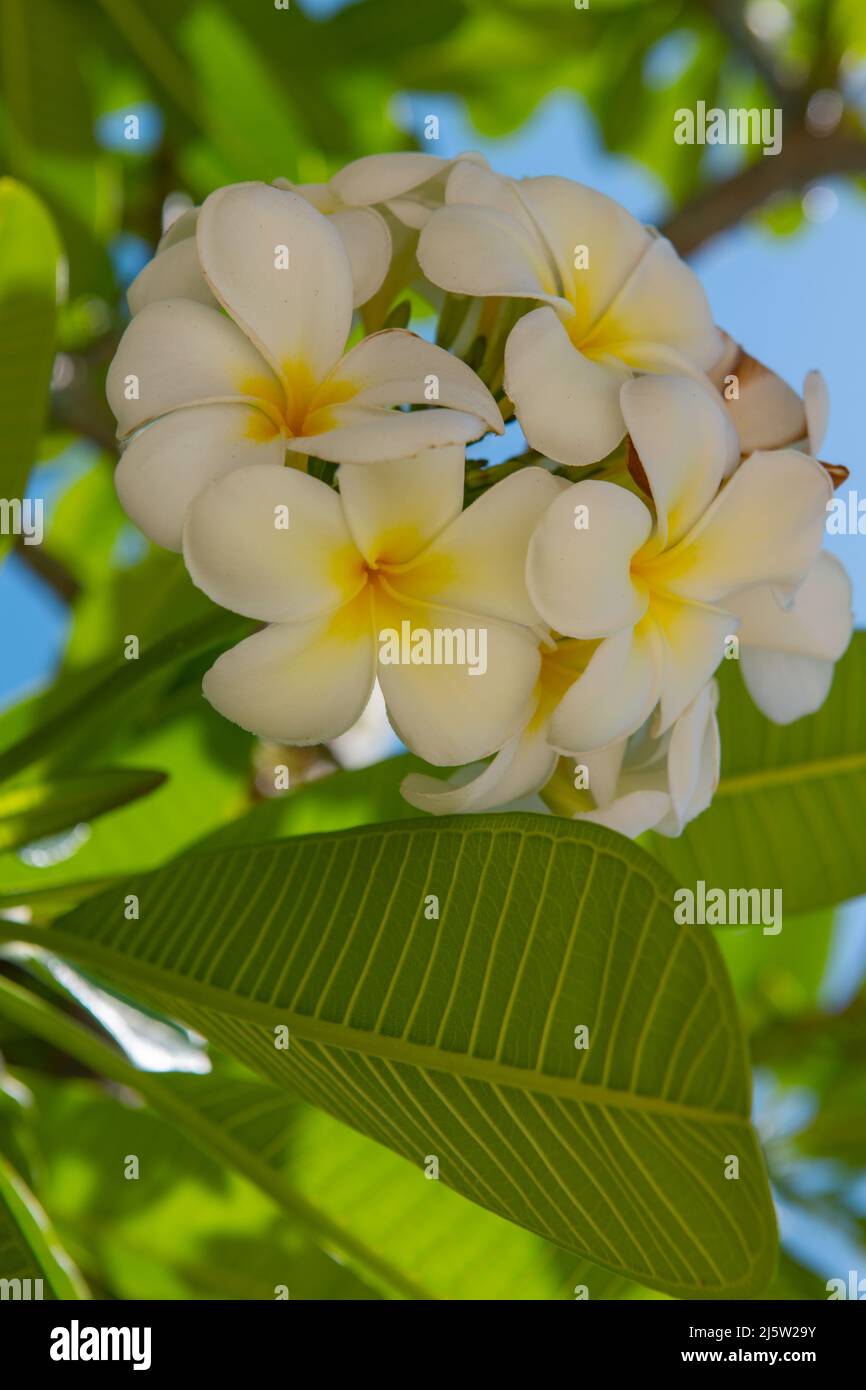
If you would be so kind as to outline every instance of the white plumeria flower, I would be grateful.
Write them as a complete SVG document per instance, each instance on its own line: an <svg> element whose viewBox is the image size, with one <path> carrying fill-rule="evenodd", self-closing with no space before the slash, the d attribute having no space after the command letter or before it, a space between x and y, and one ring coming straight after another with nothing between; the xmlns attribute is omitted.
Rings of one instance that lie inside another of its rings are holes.
<svg viewBox="0 0 866 1390"><path fill-rule="evenodd" d="M739 619L740 666L748 691L761 711L778 724L788 724L819 709L829 693L835 665L847 649L853 632L852 587L843 565L833 556L822 550L792 598L777 594L772 585L760 585L737 594L727 604ZM807 435L796 443L815 456L824 441L829 417L829 395L821 373L810 372L804 384L803 418L799 428ZM830 465L830 477L848 472Z"/></svg>
<svg viewBox="0 0 866 1390"><path fill-rule="evenodd" d="M585 750L604 746L636 731L659 703L655 732L663 735L706 684L723 657L727 638L736 632L736 617L717 605L756 583L774 584L791 592L800 584L820 549L830 482L819 462L792 449L751 454L719 490L740 449L727 413L704 387L684 377L646 377L627 382L622 389L622 410L655 507L655 516L641 497L616 484L592 479L575 484L553 501L531 541L527 569L528 589L542 617L558 633L600 642L585 671L560 704L552 720L551 742L566 750Z"/></svg>
<svg viewBox="0 0 866 1390"><path fill-rule="evenodd" d="M414 151L365 156L345 166L326 183L295 184L285 179L275 179L276 186L287 188L306 198L322 213L331 217L342 238L352 266L356 306L365 304L379 291L394 260L397 281L406 281L406 254L413 253L417 234L435 208L443 204L447 175L459 160L487 164L482 155L467 153L452 161Z"/></svg>
<svg viewBox="0 0 866 1390"><path fill-rule="evenodd" d="M251 183L220 189L205 201L197 221L195 245L202 272L223 310L187 299L158 300L143 307L126 329L108 373L107 395L123 439L147 424L128 444L117 470L117 490L126 511L147 535L168 548L179 549L183 519L191 501L208 481L253 463L283 464L287 452L342 463L364 463L409 456L434 445L461 444L504 426L494 399L472 371L454 356L408 332L396 329L373 334L343 354L352 319L352 282L348 259L336 229L303 198L262 184ZM442 406L408 412L391 407L432 401Z"/></svg>
<svg viewBox="0 0 866 1390"><path fill-rule="evenodd" d="M661 738L652 737L649 720L635 735L595 751L572 756L544 798L558 815L600 823L633 838L652 828L674 837L709 805L718 783L720 758L718 727L715 715L719 690L713 681L705 687ZM419 809L438 815L485 811L506 806L547 787L556 770L560 753L549 744L552 715L563 696L586 666L596 644L569 639L543 644L535 707L524 729L507 742L490 764L467 781L461 777L446 783L417 772L405 778L400 790L407 801ZM576 767L586 768L589 788L576 791L570 779Z"/></svg>
<svg viewBox="0 0 866 1390"><path fill-rule="evenodd" d="M498 749L524 724L538 673L537 616L526 593L523 571L529 535L559 484L543 468L526 469L504 480L462 512L464 461L462 448L444 448L406 460L339 470L340 493L299 471L256 466L238 470L209 485L190 508L184 530L184 557L192 580L221 606L272 624L221 656L205 677L204 694L221 713L252 732L284 743L313 744L337 737L359 719L377 675L394 728L409 747L432 764L457 765L485 757ZM404 621L414 633L484 633L487 669L477 674L458 664L389 664L379 659L381 635L402 632ZM280 514L289 516L288 530L274 525Z"/></svg>
<svg viewBox="0 0 866 1390"><path fill-rule="evenodd" d="M366 304L381 288L394 258L404 260L414 249L418 231L432 211L443 202L447 174L458 160L487 164L482 155L467 153L452 161L421 153L405 152L364 157L347 165L327 183L295 183L283 178L274 179L274 186L302 196L321 213L330 217L340 235L352 269L354 308ZM199 264L195 240L199 208L189 209L171 225L158 244L156 254L131 284L126 295L131 313L136 314L149 303L164 299L189 298L208 304L216 303ZM409 229L415 236L402 236L398 228ZM405 266L396 267L402 280Z"/></svg>
<svg viewBox="0 0 866 1390"><path fill-rule="evenodd" d="M666 240L643 226L617 203L596 191L559 176L509 180L484 169L459 164L449 177L445 207L431 215L420 235L417 258L428 279L448 290L465 295L512 297L544 301L544 306L523 316L511 332L505 349L505 389L531 447L562 464L581 466L600 460L615 448L625 433L619 398L620 386L636 372L702 372L718 359L722 345L700 282Z"/></svg>

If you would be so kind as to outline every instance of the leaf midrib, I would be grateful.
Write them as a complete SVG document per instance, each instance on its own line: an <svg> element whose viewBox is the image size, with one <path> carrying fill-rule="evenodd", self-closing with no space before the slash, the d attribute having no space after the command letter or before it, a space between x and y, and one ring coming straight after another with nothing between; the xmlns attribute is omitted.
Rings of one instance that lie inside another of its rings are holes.
<svg viewBox="0 0 866 1390"><path fill-rule="evenodd" d="M802 782L813 781L842 774L866 771L866 750L857 753L788 764L781 766L723 776L715 794L716 798L740 794L745 791L753 791Z"/></svg>
<svg viewBox="0 0 866 1390"><path fill-rule="evenodd" d="M592 1084L488 1060L380 1034L366 1034L344 1025L311 1018L284 1008L241 997L218 987L178 977L142 961L133 961L126 972L111 951L51 928L38 928L0 923L0 941L22 941L42 946L87 965L101 966L116 979L139 989L149 981L160 1003L192 1003L272 1029L285 1024L299 1039L412 1065L421 1069L602 1106L635 1109L662 1116L677 1116L710 1124L749 1125L749 1115L730 1111L715 1110Z"/></svg>

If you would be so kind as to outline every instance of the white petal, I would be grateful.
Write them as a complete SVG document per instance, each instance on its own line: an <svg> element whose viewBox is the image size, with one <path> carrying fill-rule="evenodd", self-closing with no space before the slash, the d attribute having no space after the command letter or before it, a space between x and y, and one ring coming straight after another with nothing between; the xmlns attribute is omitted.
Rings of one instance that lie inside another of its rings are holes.
<svg viewBox="0 0 866 1390"><path fill-rule="evenodd" d="M652 528L652 515L638 497L613 483L590 479L563 490L549 506L530 541L527 564L527 588L536 608L550 626L562 634L584 638L605 637L638 622L647 608L647 592L634 584L630 571L631 556L644 544ZM588 520L585 528L576 524Z"/></svg>
<svg viewBox="0 0 866 1390"><path fill-rule="evenodd" d="M829 695L834 673L834 663L820 658L770 649L747 648L742 651L740 664L743 677L751 698L759 709L776 724L787 725L819 709Z"/></svg>
<svg viewBox="0 0 866 1390"><path fill-rule="evenodd" d="M331 186L345 204L359 206L380 203L399 196L417 187L447 168L450 161L436 156L415 152L399 152L395 153L365 156L350 163L331 178Z"/></svg>
<svg viewBox="0 0 866 1390"><path fill-rule="evenodd" d="M411 404L444 406L475 415L489 428L500 434L505 432L501 414L492 395L472 370L458 358L415 334L402 329L389 329L370 335L352 348L328 377L327 387L341 387L352 390L351 404L353 408Z"/></svg>
<svg viewBox="0 0 866 1390"><path fill-rule="evenodd" d="M613 353L632 367L641 370L663 370L676 364L671 352L684 363L703 369L710 367L720 356L722 341L713 321L706 295L696 275L679 257L666 238L656 237L595 328L581 346L586 353Z"/></svg>
<svg viewBox="0 0 866 1390"><path fill-rule="evenodd" d="M527 724L535 702L534 692L541 662L536 639L525 629L454 610L397 600L385 602L376 594L376 627L378 635L389 629L400 633L402 620L409 620L412 630L473 632L472 642L486 641L486 671L471 675L469 665L425 664L379 664L378 676L393 727L406 745L434 766L463 765L494 753Z"/></svg>
<svg viewBox="0 0 866 1390"><path fill-rule="evenodd" d="M196 230L200 207L190 207L174 219L157 244L157 254L187 238L194 238Z"/></svg>
<svg viewBox="0 0 866 1390"><path fill-rule="evenodd" d="M359 467L351 465L341 467L338 478L346 519L355 543L370 564L401 564L416 557L432 539L461 512L464 486L464 450L461 446L424 450L413 458Z"/></svg>
<svg viewBox="0 0 866 1390"><path fill-rule="evenodd" d="M216 302L201 272L194 237L186 237L160 252L143 268L130 285L127 292L127 301L131 312L134 316L149 303L174 299L187 299L215 307Z"/></svg>
<svg viewBox="0 0 866 1390"><path fill-rule="evenodd" d="M429 280L450 292L478 296L526 297L550 300L569 314L569 307L562 299L542 244L534 230L500 208L478 204L450 203L430 215L420 234L417 255L422 270Z"/></svg>
<svg viewBox="0 0 866 1390"><path fill-rule="evenodd" d="M829 393L825 379L819 371L812 370L807 374L804 384L804 401L808 435L809 451L813 456L817 455L823 445L829 422Z"/></svg>
<svg viewBox="0 0 866 1390"><path fill-rule="evenodd" d="M561 751L575 755L581 750L591 751L627 737L641 727L658 701L662 657L656 626L646 619L636 627L617 634L602 641L590 660L585 672L568 690L552 717L549 737L550 743Z"/></svg>
<svg viewBox="0 0 866 1390"><path fill-rule="evenodd" d="M716 710L718 703L718 686L714 680L702 690L677 720L672 729L668 753L668 774L672 806L672 815L656 828L663 834L679 835L686 824L708 807L718 785L720 770L720 744Z"/></svg>
<svg viewBox="0 0 866 1390"><path fill-rule="evenodd" d="M671 802L669 793L659 790L642 790L630 791L617 798L606 807L576 814L574 819L600 825L633 839L658 826L659 822L670 812Z"/></svg>
<svg viewBox="0 0 866 1390"><path fill-rule="evenodd" d="M274 624L251 636L218 658L204 677L203 690L206 698L222 715L250 731L275 742L304 745L315 744L335 738L354 724L366 706L374 681L375 651L366 598L361 596L369 616L366 623L359 621L351 634L337 619L326 617L296 623Z"/></svg>
<svg viewBox="0 0 866 1390"><path fill-rule="evenodd" d="M741 668L747 686L757 706L777 723L786 724L815 711L824 701L831 685L834 664L847 650L853 626L851 581L837 558L822 551L798 590L792 607L785 609L779 605L769 585L740 592L730 602L731 609L740 615Z"/></svg>
<svg viewBox="0 0 866 1390"><path fill-rule="evenodd" d="M194 583L222 607L273 623L306 619L336 609L365 586L364 563L350 536L338 495L321 481L292 469L254 466L234 471L204 489L188 510L183 537L185 563ZM276 524L288 515L288 530Z"/></svg>
<svg viewBox="0 0 866 1390"><path fill-rule="evenodd" d="M547 742L542 728L536 727L510 739L487 766L468 782L457 780L445 782L423 774L413 773L406 777L401 786L401 793L407 802L419 809L438 815L479 812L505 806L543 787L553 773L558 756Z"/></svg>
<svg viewBox="0 0 866 1390"><path fill-rule="evenodd" d="M332 220L340 235L350 261L354 290L353 302L356 307L365 303L379 290L387 274L391 257L391 237L384 219L373 209L353 208L335 211L332 215Z"/></svg>
<svg viewBox="0 0 866 1390"><path fill-rule="evenodd" d="M291 379L293 371L306 370L318 383L340 357L350 330L353 295L351 268L337 228L301 196L262 183L232 185L212 193L201 208L196 232L201 268L215 296L265 356L281 379Z"/></svg>
<svg viewBox="0 0 866 1390"><path fill-rule="evenodd" d="M364 465L409 458L436 447L462 446L486 433L487 427L478 415L458 410L432 408L409 412L378 407L364 408L349 404L332 408L334 426L323 433L289 439L286 447L291 451L346 465Z"/></svg>
<svg viewBox="0 0 866 1390"><path fill-rule="evenodd" d="M663 663L659 713L654 734L661 734L668 730L706 685L724 658L726 638L737 633L738 621L732 614L708 606L667 600L655 596L650 611L658 629L663 653Z"/></svg>
<svg viewBox="0 0 866 1390"><path fill-rule="evenodd" d="M652 238L645 228L619 204L602 193L563 177L545 176L518 181L515 188L531 213L549 247L559 275L563 293L576 310L578 322L586 332L596 323L652 244ZM579 270L575 265L578 247L586 247L588 266Z"/></svg>
<svg viewBox="0 0 866 1390"><path fill-rule="evenodd" d="M536 309L519 320L510 334L505 349L505 387L530 446L557 462L579 467L602 459L616 447L625 432L619 397L621 384L631 375L620 363L601 364L590 360L574 347L561 321L549 306Z"/></svg>
<svg viewBox="0 0 866 1390"><path fill-rule="evenodd" d="M498 482L457 516L429 547L390 580L397 590L428 601L530 626L539 624L539 616L530 599L524 579L527 551L532 532L551 500L563 490L563 480L553 478L546 469L526 468Z"/></svg>
<svg viewBox="0 0 866 1390"><path fill-rule="evenodd" d="M282 465L285 454L284 442L261 411L246 405L225 403L179 409L143 428L130 440L115 471L115 482L121 505L134 522L151 540L170 550L181 551L183 522L189 505L207 484L235 469L255 464Z"/></svg>
<svg viewBox="0 0 866 1390"><path fill-rule="evenodd" d="M126 434L141 425L181 406L212 401L240 401L258 398L278 404L282 397L279 384L262 358L241 331L219 310L185 300L151 303L133 318L124 333L108 372L106 386L107 400L118 421L118 434Z"/></svg>
<svg viewBox="0 0 866 1390"><path fill-rule="evenodd" d="M602 808L615 801L625 755L628 747L628 739L624 738L600 748L575 754L575 763L586 766L588 777L588 787L598 808Z"/></svg>
<svg viewBox="0 0 866 1390"><path fill-rule="evenodd" d="M296 184L285 178L279 177L273 180L273 186L298 194L307 200L319 211L325 214L332 214L339 210L342 205L341 201L328 183L306 183Z"/></svg>
<svg viewBox="0 0 866 1390"><path fill-rule="evenodd" d="M663 574L661 581L668 592L703 602L714 603L745 587L762 582L798 585L821 549L826 515L826 503L833 491L826 471L811 457L791 449L755 453L743 462L702 517L680 543L659 561Z"/></svg>
<svg viewBox="0 0 866 1390"><path fill-rule="evenodd" d="M740 458L737 435L719 400L689 378L670 376L644 376L624 383L620 398L625 423L647 477L657 512L657 533L662 546L674 545L704 512L719 490L723 478Z"/></svg>

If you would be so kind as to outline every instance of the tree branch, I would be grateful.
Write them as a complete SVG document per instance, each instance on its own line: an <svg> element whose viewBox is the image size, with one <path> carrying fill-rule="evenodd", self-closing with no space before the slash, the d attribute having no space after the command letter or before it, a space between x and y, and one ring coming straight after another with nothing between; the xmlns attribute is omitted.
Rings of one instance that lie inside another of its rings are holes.
<svg viewBox="0 0 866 1390"><path fill-rule="evenodd" d="M798 190L815 178L848 173L866 173L866 139L840 131L828 137L815 137L800 128L783 135L782 151L776 156L762 156L740 173L730 178L711 185L673 214L662 230L682 255L687 255L715 235L736 225L774 194Z"/></svg>
<svg viewBox="0 0 866 1390"><path fill-rule="evenodd" d="M81 592L81 584L62 562L54 557L42 547L25 544L22 537L17 537L14 550L19 559L36 575L49 586L58 598L67 606L72 604Z"/></svg>
<svg viewBox="0 0 866 1390"><path fill-rule="evenodd" d="M801 86L786 84L771 53L750 31L743 18L743 7L739 0L700 0L701 8L708 12L718 28L741 58L757 72L779 106L783 108L786 115L793 115L804 107L804 93Z"/></svg>

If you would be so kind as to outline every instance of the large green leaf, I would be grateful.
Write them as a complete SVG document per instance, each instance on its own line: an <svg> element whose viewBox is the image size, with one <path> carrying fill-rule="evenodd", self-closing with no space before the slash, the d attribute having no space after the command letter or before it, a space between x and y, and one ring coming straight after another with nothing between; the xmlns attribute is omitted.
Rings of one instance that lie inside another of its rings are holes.
<svg viewBox="0 0 866 1390"><path fill-rule="evenodd" d="M165 781L165 774L159 771L119 768L44 779L38 782L19 784L0 790L0 850L6 850L32 842L83 821L88 821L108 811L147 795Z"/></svg>
<svg viewBox="0 0 866 1390"><path fill-rule="evenodd" d="M173 1175L189 1179L192 1166L187 1149L196 1144L210 1167L226 1164L280 1208L318 1250L333 1250L367 1282L389 1296L422 1299L572 1299L583 1285L591 1298L646 1297L648 1292L464 1201L441 1184L431 1184L396 1156L279 1088L250 1078L244 1070L220 1059L218 1074L199 1076L139 1073L126 1059L60 1011L17 986L0 979L0 1016L50 1043L129 1091L137 1091L153 1109L149 1118L139 1107L131 1115L106 1096L70 1097L67 1080L49 1100L57 1132L53 1137L39 1118L32 1120L50 1165L41 1180L46 1203L63 1230L78 1231L83 1221L103 1226L111 1216L113 1240L99 1242L106 1257L117 1240L123 1248L134 1239L138 1258L154 1244L151 1208L141 1217L141 1190L108 1181L64 1184L64 1172L80 1163L104 1169L106 1149L116 1177L116 1153L143 1153L136 1140L125 1138L134 1124L145 1134L144 1189L162 1199L167 1156ZM165 1203L176 1243L185 1214L172 1199ZM155 1296L118 1268L127 1297ZM153 1113L169 1123L184 1142L168 1139L153 1125ZM166 1264L177 1266L178 1253L168 1232L163 1241ZM320 1269L317 1261L294 1285L307 1288ZM27 1074L27 1086L42 1100L46 1086ZM226 1273L216 1268L209 1282L226 1284ZM122 1199L117 1203L99 1194L109 1188ZM223 1204L240 1202L234 1187ZM249 1219L251 1203L247 1196L241 1215ZM187 1267L202 1282L197 1261ZM211 1198L210 1218L219 1215ZM226 1296L238 1288L236 1275Z"/></svg>
<svg viewBox="0 0 866 1390"><path fill-rule="evenodd" d="M80 1299L89 1296L77 1271L60 1245L46 1216L33 1194L4 1157L0 1153L0 1281L23 1281L12 1285L8 1293L4 1282L3 1298L29 1298Z"/></svg>
<svg viewBox="0 0 866 1390"><path fill-rule="evenodd" d="M33 192L10 178L0 179L0 498L21 500L36 453L47 401L53 354L57 264L60 244L48 213ZM0 531L0 554L11 544L11 536Z"/></svg>
<svg viewBox="0 0 866 1390"><path fill-rule="evenodd" d="M862 699L866 677L866 633L856 633L850 649L837 668L831 692L823 707L815 714L786 727L773 725L755 708L736 671L724 670L719 711L723 758L721 782L711 807L688 827L679 839L649 836L652 851L682 885L693 885L699 878L712 887L782 888L784 913L792 915L836 904L866 892L866 862L857 828L866 818L866 702Z"/></svg>
<svg viewBox="0 0 866 1390"><path fill-rule="evenodd" d="M0 938L32 940L83 963L194 1026L239 1059L408 1158L419 1170L435 1155L441 1180L485 1207L627 1277L680 1296L748 1296L767 1284L775 1259L775 1227L762 1158L750 1126L748 1070L730 987L710 932L673 923L673 883L644 851L601 828L523 814L411 822L191 855L89 901L50 930L0 925ZM123 904L132 893L140 903L140 919L127 922ZM577 1051L575 1029L588 1027L590 1048ZM739 1180L725 1180L731 1155L739 1161ZM432 893L439 899L439 920L427 918ZM290 1047L278 1048L280 1025L289 1028Z"/></svg>
<svg viewBox="0 0 866 1390"><path fill-rule="evenodd" d="M82 693L0 753L0 780L13 777L27 767L58 766L72 757L71 751L90 746L92 757L105 747L106 740L131 712L148 701L179 665L209 650L219 643L225 645L250 631L249 621L222 610L218 610L142 649L138 658L127 660L121 648L114 660L106 665L100 678L93 679Z"/></svg>

